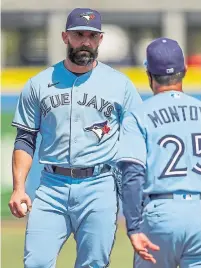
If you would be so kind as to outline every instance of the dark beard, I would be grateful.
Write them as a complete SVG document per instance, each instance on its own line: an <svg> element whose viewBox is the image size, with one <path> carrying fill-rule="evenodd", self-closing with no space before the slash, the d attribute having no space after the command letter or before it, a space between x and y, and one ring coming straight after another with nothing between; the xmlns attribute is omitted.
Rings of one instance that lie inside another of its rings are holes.
<svg viewBox="0 0 201 268"><path fill-rule="evenodd" d="M90 48L86 46L84 46L77 48L73 48L69 42L68 44L68 56L71 61L72 62L77 65L82 66L87 66L93 63L96 59L98 55L98 47L95 49Z"/></svg>

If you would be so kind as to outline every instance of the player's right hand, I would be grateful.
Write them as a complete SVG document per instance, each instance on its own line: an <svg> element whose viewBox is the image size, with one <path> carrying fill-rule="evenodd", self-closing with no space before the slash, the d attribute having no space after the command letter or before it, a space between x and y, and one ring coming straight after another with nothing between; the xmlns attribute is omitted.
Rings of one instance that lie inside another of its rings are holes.
<svg viewBox="0 0 201 268"><path fill-rule="evenodd" d="M150 254L148 250L150 249L154 251L156 251L160 250L159 246L156 245L151 242L145 234L141 233L137 233L130 236L130 240L133 247L136 253L137 252L140 256L141 258L147 261L149 261L155 264L156 263L156 259L154 258L152 254Z"/></svg>
<svg viewBox="0 0 201 268"><path fill-rule="evenodd" d="M29 212L31 210L31 206L32 206L30 197L25 193L25 191L18 190L14 190L11 196L9 204L8 204L10 208L11 213L15 216L15 217L20 218L24 217L26 214L21 206L22 203L26 203Z"/></svg>

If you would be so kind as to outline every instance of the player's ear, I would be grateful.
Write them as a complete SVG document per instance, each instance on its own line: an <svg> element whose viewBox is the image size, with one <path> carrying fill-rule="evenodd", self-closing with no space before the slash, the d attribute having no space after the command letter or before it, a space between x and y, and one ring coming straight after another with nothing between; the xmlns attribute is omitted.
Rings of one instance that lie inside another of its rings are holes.
<svg viewBox="0 0 201 268"><path fill-rule="evenodd" d="M183 74L183 78L185 78L187 70L188 70L188 67L185 63L185 68Z"/></svg>
<svg viewBox="0 0 201 268"><path fill-rule="evenodd" d="M149 85L152 90L152 92L153 90L154 92L153 87L154 80L150 72L147 70L146 72L148 77L149 83Z"/></svg>
<svg viewBox="0 0 201 268"><path fill-rule="evenodd" d="M100 34L99 45L102 43L103 37L103 33Z"/></svg>
<svg viewBox="0 0 201 268"><path fill-rule="evenodd" d="M151 75L147 69L146 73L148 77L150 83L151 79Z"/></svg>
<svg viewBox="0 0 201 268"><path fill-rule="evenodd" d="M67 46L68 42L68 33L66 32L62 32L62 37L63 41Z"/></svg>

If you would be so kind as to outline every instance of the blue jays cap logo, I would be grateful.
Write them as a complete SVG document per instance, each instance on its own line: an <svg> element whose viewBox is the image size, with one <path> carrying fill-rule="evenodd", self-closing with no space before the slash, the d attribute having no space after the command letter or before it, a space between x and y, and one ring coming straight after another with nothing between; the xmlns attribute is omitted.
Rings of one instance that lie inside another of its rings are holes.
<svg viewBox="0 0 201 268"><path fill-rule="evenodd" d="M85 19L88 24L89 22L89 21L94 19L95 17L94 13L92 12L86 12L81 14L80 13L80 17Z"/></svg>
<svg viewBox="0 0 201 268"><path fill-rule="evenodd" d="M88 131L92 131L97 137L99 141L100 142L104 135L109 133L110 129L110 128L107 124L108 122L106 121L102 123L96 123L89 127L87 127L83 130Z"/></svg>

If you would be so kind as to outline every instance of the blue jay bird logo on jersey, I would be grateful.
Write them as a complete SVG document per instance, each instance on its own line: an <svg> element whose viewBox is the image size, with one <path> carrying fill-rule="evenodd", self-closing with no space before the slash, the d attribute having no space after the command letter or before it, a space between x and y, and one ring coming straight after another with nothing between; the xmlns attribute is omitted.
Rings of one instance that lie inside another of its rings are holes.
<svg viewBox="0 0 201 268"><path fill-rule="evenodd" d="M99 141L100 142L104 135L109 133L110 129L111 128L107 125L108 121L106 121L102 123L96 123L89 127L87 127L83 130L88 131L92 131L97 137Z"/></svg>

